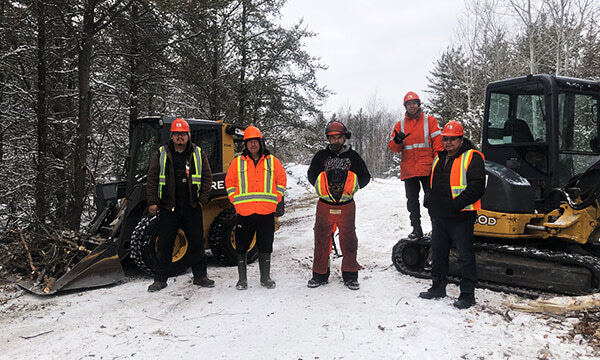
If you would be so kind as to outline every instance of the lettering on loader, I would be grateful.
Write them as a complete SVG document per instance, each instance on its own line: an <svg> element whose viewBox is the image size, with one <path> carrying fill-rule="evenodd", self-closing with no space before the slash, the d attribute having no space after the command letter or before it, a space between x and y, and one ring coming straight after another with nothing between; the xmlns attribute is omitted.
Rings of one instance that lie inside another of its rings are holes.
<svg viewBox="0 0 600 360"><path fill-rule="evenodd" d="M495 226L497 223L497 219L492 217L488 217L484 215L479 215L477 218L477 223L481 224L479 225L484 225Z"/></svg>

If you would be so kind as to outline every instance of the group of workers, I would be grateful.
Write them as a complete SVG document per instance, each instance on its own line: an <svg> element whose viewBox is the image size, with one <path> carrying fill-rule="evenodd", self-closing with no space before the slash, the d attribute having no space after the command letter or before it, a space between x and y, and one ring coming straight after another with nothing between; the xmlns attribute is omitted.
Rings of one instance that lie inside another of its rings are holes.
<svg viewBox="0 0 600 360"><path fill-rule="evenodd" d="M437 119L423 112L419 96L411 91L404 96L405 116L395 124L388 145L390 151L401 154L400 177L404 184L412 231L408 239L420 239L423 235L419 201L421 187L424 193L424 206L428 209L432 224L431 242L432 256L432 287L418 295L426 299L438 299L446 296L449 250L456 247L461 272L460 295L453 305L463 310L475 304L474 290L476 271L473 244L473 227L485 188L484 157L464 135L463 126L457 121L450 121L440 130ZM160 208L158 243L154 263L154 282L147 288L151 293L167 287L167 269L171 261L174 239L180 227L185 231L194 260L192 264L193 284L205 287L214 287L214 281L208 278L203 244L202 205L208 202L212 180L210 166L204 152L191 142L189 124L180 117L171 124L171 139L156 152L149 168L147 194L149 214L156 214ZM351 138L351 133L342 122L333 119L325 129L328 146L314 154L307 175L318 196L314 229L314 249L312 275L307 284L310 289L327 284L330 273L329 260L336 230L343 257L341 267L343 283L351 290L359 290L358 273L361 267L357 261L358 240L356 235L354 194L369 183L371 176L363 159L346 141ZM275 227L275 212L287 186L286 173L279 160L268 151L259 128L250 125L244 132L244 151L230 163L225 182L228 196L238 214L235 235L239 279L235 289L247 290L247 252L255 235L259 254L260 284L271 290L277 285L269 274Z"/></svg>

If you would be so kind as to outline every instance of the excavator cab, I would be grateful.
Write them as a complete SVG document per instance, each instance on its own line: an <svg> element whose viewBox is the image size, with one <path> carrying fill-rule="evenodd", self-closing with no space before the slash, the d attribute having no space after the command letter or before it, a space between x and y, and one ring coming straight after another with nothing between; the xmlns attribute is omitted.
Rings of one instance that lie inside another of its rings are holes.
<svg viewBox="0 0 600 360"><path fill-rule="evenodd" d="M533 189L535 200L534 207L536 211L546 212L557 207L557 200L551 195L554 188L564 188L573 177L586 171L600 156L598 104L600 99L600 83L593 81L552 76L543 74L492 82L487 86L483 132L482 150L487 160L501 165L514 171L529 182ZM483 203L491 199L482 199Z"/></svg>

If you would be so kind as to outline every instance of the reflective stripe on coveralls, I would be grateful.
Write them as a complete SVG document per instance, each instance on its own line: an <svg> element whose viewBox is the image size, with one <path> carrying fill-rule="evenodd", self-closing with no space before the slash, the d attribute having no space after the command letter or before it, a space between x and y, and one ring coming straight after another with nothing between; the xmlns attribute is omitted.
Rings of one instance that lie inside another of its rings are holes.
<svg viewBox="0 0 600 360"><path fill-rule="evenodd" d="M436 131L430 135L429 132L428 115L423 112L424 120L424 124L423 133L424 143L418 143L410 145L405 145L403 150L409 150L419 148L431 148L431 145L429 141L429 137L433 138L441 134L441 130ZM400 122L401 124L401 131L405 134L405 117L402 117Z"/></svg>

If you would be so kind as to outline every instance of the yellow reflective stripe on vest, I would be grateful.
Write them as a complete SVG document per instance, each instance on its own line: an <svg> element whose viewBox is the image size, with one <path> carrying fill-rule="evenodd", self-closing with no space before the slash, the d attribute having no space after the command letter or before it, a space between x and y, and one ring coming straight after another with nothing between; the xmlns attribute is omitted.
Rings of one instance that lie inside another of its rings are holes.
<svg viewBox="0 0 600 360"><path fill-rule="evenodd" d="M167 155L166 150L163 145L159 149L159 175L158 198L162 200L163 189L166 185L166 163Z"/></svg>
<svg viewBox="0 0 600 360"><path fill-rule="evenodd" d="M331 201L332 199L330 193L329 195L327 177L323 171L317 178L316 182L314 187L316 192L320 199L327 200Z"/></svg>
<svg viewBox="0 0 600 360"><path fill-rule="evenodd" d="M271 156L267 156L264 161L265 161L264 172L264 180L265 178L264 184L265 188L264 189L264 193L273 193L273 189L275 188L273 171L272 160Z"/></svg>
<svg viewBox="0 0 600 360"><path fill-rule="evenodd" d="M436 156L433 161L432 166L432 168L430 178L430 188L434 187L433 186L433 178L434 170L439 160L439 156Z"/></svg>
<svg viewBox="0 0 600 360"><path fill-rule="evenodd" d="M453 164L453 166L456 165L457 160L460 167L459 180L458 184L451 185L452 193L452 197L455 198L459 196L467 187L467 168L469 164L474 150L470 149L463 153Z"/></svg>
<svg viewBox="0 0 600 360"><path fill-rule="evenodd" d="M248 202L257 201L273 203L278 204L278 197L275 191L275 181L273 161L270 155L265 158L264 188L264 192L248 192L249 187L248 184L248 178L246 168L246 161L243 160L241 155L237 158L238 172L238 183L239 193L233 197L233 203L234 205ZM227 191L229 195L235 192L235 188L229 188ZM281 187L277 187L278 192Z"/></svg>
<svg viewBox="0 0 600 360"><path fill-rule="evenodd" d="M197 185L197 196L200 197L200 191L202 175L202 164L201 149L196 146L193 152L192 156L194 163L195 173L191 174L192 185ZM164 146L159 147L159 163L160 167L159 174L159 180L158 195L159 199L162 199L163 192L163 188L166 187L166 168L167 152Z"/></svg>
<svg viewBox="0 0 600 360"><path fill-rule="evenodd" d="M202 173L202 163L201 150L200 148L196 146L193 153L193 157L195 168L195 174L191 174L192 184L196 185L200 187L201 183Z"/></svg>

